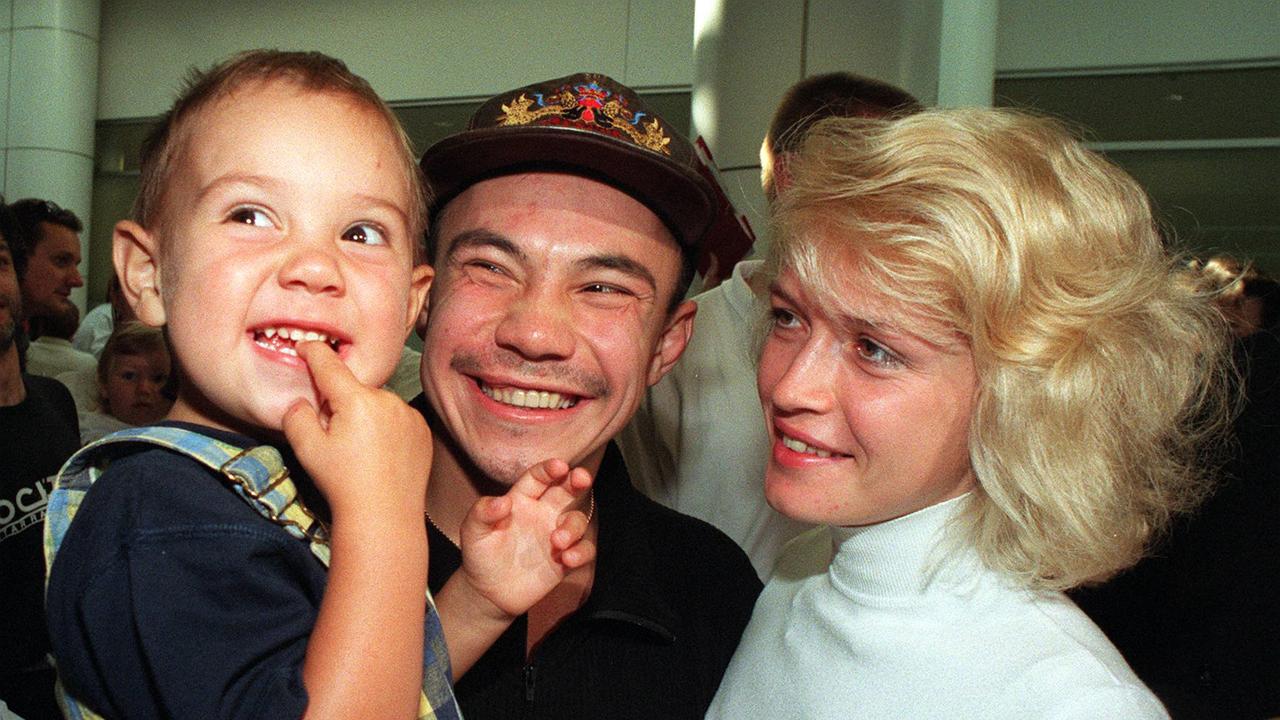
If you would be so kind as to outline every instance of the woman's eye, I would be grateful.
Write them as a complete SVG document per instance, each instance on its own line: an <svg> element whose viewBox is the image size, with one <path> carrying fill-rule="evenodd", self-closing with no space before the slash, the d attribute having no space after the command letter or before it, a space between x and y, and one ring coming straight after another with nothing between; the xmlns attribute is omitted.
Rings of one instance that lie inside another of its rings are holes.
<svg viewBox="0 0 1280 720"><path fill-rule="evenodd" d="M869 338L860 338L856 344L858 355L865 360L875 365L885 367L895 367L900 364L899 359L895 356L890 351Z"/></svg>
<svg viewBox="0 0 1280 720"><path fill-rule="evenodd" d="M230 215L230 220L246 225L263 228L270 227L271 223L270 219L265 212L259 209L251 207L241 207L232 211Z"/></svg>
<svg viewBox="0 0 1280 720"><path fill-rule="evenodd" d="M343 233L342 238L344 240L369 245L387 245L387 240L383 231L373 225L367 224L358 224L350 228Z"/></svg>
<svg viewBox="0 0 1280 720"><path fill-rule="evenodd" d="M795 314L783 308L776 307L771 310L770 317L773 327L783 329L792 328L798 325L799 321Z"/></svg>

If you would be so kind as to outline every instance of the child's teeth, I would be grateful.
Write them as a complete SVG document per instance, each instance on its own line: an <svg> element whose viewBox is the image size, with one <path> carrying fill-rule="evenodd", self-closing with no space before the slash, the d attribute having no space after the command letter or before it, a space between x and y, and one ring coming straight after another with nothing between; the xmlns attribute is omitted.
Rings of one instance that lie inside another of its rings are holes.
<svg viewBox="0 0 1280 720"><path fill-rule="evenodd" d="M339 342L326 334L318 331L284 327L266 327L261 330L262 337L267 341L278 337L281 341L291 341L295 343L305 341L322 341L328 344L336 350ZM295 351L288 354L296 355Z"/></svg>

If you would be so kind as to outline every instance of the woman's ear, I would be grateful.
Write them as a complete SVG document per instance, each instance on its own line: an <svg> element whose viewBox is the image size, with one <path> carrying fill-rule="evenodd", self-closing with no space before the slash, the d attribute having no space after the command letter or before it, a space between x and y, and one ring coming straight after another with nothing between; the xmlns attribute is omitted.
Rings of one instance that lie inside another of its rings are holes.
<svg viewBox="0 0 1280 720"><path fill-rule="evenodd" d="M166 322L165 312L161 298L161 278L158 242L154 235L135 222L123 219L114 226L112 251L113 263L125 298L139 320L152 327L162 327Z"/></svg>

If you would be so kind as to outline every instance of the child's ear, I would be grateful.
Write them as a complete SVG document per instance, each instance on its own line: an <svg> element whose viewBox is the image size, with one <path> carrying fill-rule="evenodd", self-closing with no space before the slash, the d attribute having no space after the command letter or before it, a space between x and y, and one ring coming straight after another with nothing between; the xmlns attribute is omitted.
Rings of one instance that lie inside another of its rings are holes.
<svg viewBox="0 0 1280 720"><path fill-rule="evenodd" d="M420 316L425 313L430 288L434 278L434 269L429 265L421 264L414 266L412 271L409 301L406 316L405 337L414 330L419 321Z"/></svg>
<svg viewBox="0 0 1280 720"><path fill-rule="evenodd" d="M161 298L161 275L158 242L154 235L133 221L123 220L115 225L112 241L113 263L125 298L141 322L153 327L162 327L166 322L165 312Z"/></svg>
<svg viewBox="0 0 1280 720"><path fill-rule="evenodd" d="M692 334L693 322L698 307L693 301L685 300L678 305L667 320L650 362L647 381L650 386L656 384L663 376L669 372L684 351Z"/></svg>

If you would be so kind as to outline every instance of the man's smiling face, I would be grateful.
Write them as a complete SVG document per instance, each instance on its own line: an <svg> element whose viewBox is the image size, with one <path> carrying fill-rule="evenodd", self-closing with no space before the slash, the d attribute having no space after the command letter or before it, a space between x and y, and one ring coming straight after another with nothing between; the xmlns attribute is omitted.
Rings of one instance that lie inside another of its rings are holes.
<svg viewBox="0 0 1280 720"><path fill-rule="evenodd" d="M670 233L655 214L633 198L603 183L568 174L528 173L483 180L453 199L440 216L435 262L438 275L431 296L421 375L426 395L457 450L490 479L509 485L532 464L552 457L595 470L607 443L631 418L645 390L668 370L685 346L693 313L687 305L668 315L668 303L677 286L682 254Z"/></svg>

